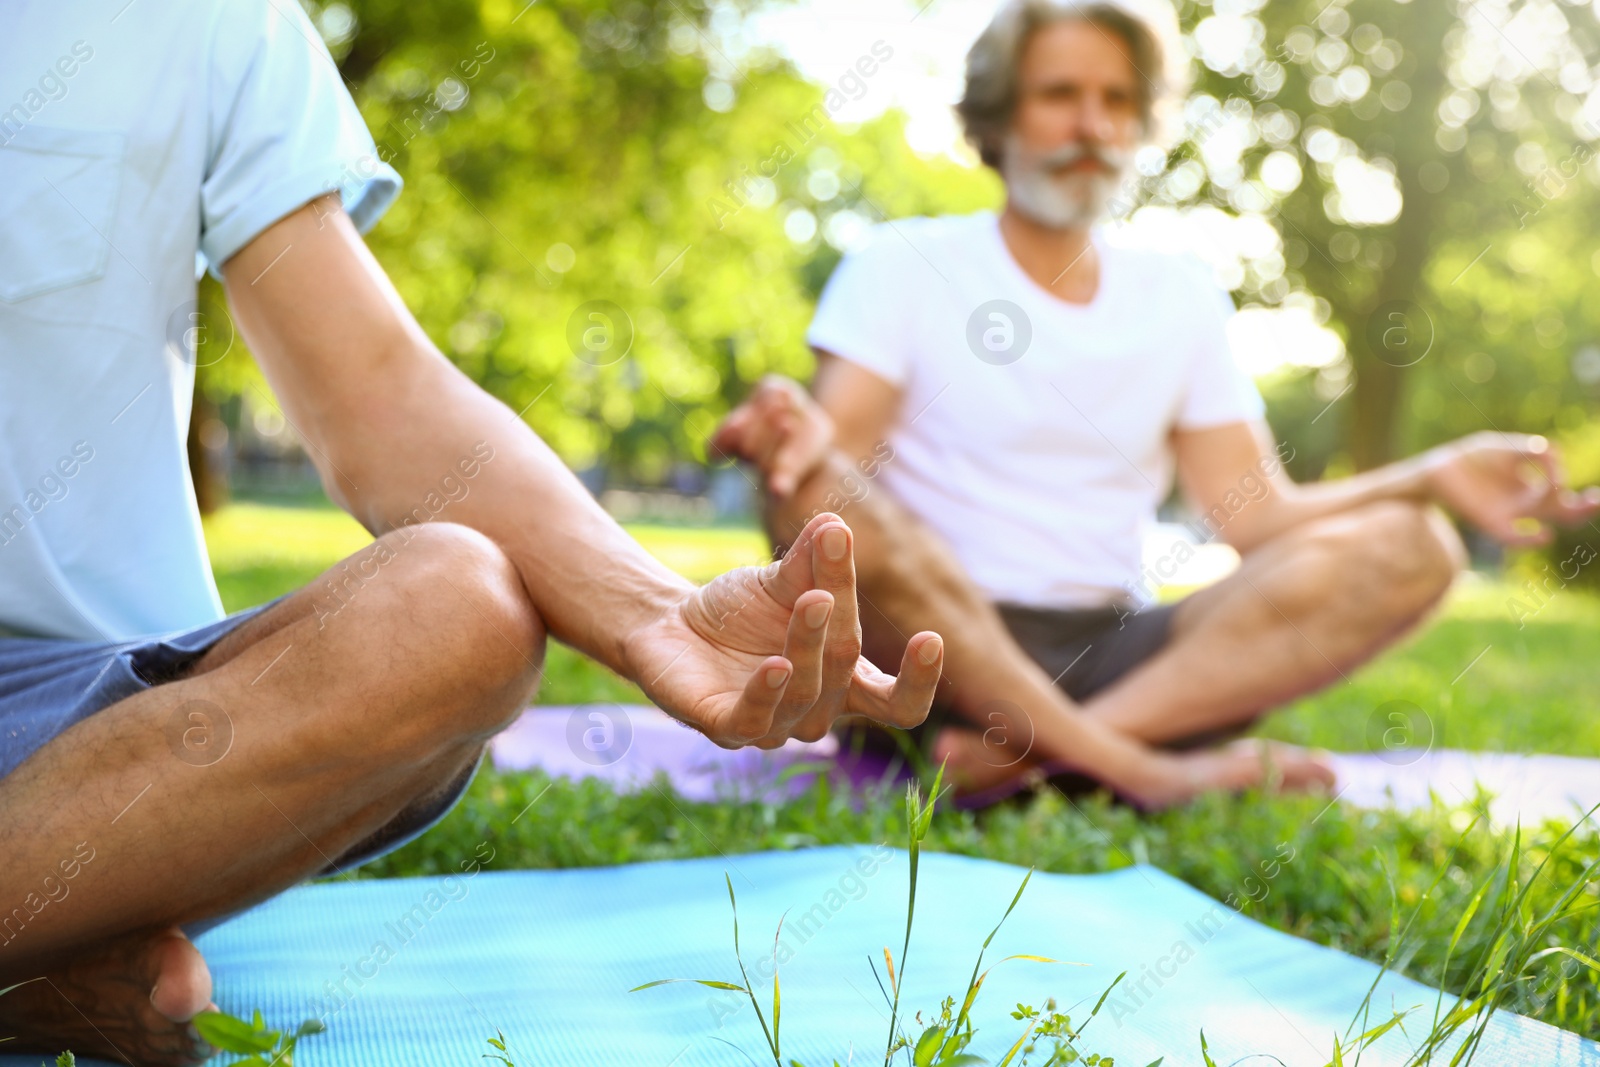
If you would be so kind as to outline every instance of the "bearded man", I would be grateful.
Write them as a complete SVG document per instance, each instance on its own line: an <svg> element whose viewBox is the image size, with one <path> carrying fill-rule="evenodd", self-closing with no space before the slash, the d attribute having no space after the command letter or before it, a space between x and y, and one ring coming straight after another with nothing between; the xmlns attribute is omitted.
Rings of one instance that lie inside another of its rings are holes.
<svg viewBox="0 0 1600 1067"><path fill-rule="evenodd" d="M1138 9L1130 0L1010 0L971 48L959 114L982 161L1003 176L1007 198L1000 213L888 221L842 261L823 294L807 339L819 359L809 395L791 381L770 380L718 430L716 445L761 467L767 480L769 534L782 546L820 509L844 507L855 531L866 650L882 663L897 660L907 634L933 628L948 640L940 706L924 728L926 747L969 789L1005 788L1043 767L1074 772L1145 806L1173 803L1210 788L1328 785L1332 774L1314 752L1226 740L1271 708L1336 681L1417 625L1445 593L1465 559L1442 505L1506 542L1540 541L1552 521L1580 521L1600 507L1600 495L1567 491L1555 455L1540 437L1475 435L1359 477L1299 486L1285 476L1254 385L1233 359L1225 329L1233 304L1196 260L1123 247L1094 224L1122 185L1133 153L1157 137L1158 115L1176 87L1173 11ZM1176 603L1150 604L1140 547L1175 477L1196 510L1244 559L1233 575Z"/></svg>

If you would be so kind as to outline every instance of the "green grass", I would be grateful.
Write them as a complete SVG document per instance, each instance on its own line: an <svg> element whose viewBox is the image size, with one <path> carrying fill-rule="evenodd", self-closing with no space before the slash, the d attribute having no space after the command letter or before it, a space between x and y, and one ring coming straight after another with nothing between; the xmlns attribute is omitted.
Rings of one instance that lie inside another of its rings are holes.
<svg viewBox="0 0 1600 1067"><path fill-rule="evenodd" d="M1440 617L1420 635L1353 674L1349 680L1274 715L1262 732L1275 737L1342 750L1360 750L1375 747L1366 735L1373 711L1387 701L1406 700L1418 706L1434 720L1437 747L1600 756L1600 655L1600 597L1575 591L1559 593L1539 615L1521 627L1506 602L1518 592L1510 583L1469 575L1458 584Z"/></svg>
<svg viewBox="0 0 1600 1067"><path fill-rule="evenodd" d="M1151 862L1219 899L1237 898L1247 914L1271 926L1378 961L1396 949L1399 970L1453 990L1469 979L1493 931L1481 919L1470 925L1453 955L1448 950L1456 924L1478 887L1495 878L1511 846L1511 833L1470 827L1474 813L1466 804L1411 815L1353 809L1310 797L1210 797L1177 811L1146 816L1096 799L1077 803L1043 795L978 815L942 809L933 817L925 847L1064 872L1094 872ZM1390 700L1410 700L1431 718L1438 745L1600 756L1600 720L1593 695L1600 691L1600 598L1564 591L1522 628L1506 605L1516 587L1503 581L1464 580L1432 626L1331 689L1274 715L1264 734L1350 751L1375 747L1368 722ZM900 796L845 797L822 781L791 803L697 803L655 789L623 797L598 784L492 772L481 774L455 812L422 839L358 872L359 878L453 872L480 842L493 842L495 869L572 867L843 843L899 840ZM234 505L206 522L220 589L229 609L249 606L303 583L367 538L352 522L330 511ZM1510 994L1508 1007L1593 1037L1600 1037L1600 985L1593 971L1552 956L1534 963ZM656 555L697 579L765 556L755 531L638 527L632 532ZM1525 828L1525 868L1549 858L1552 867L1531 892L1528 908L1546 907L1600 855L1600 838L1591 825L1556 848L1563 826ZM553 646L541 701L634 700L634 688L566 649ZM1600 935L1600 886L1591 883L1579 893L1579 909L1551 927L1548 947L1564 945L1595 955ZM1418 914L1415 934L1398 950L1390 923L1393 906ZM531 817L511 820L532 803Z"/></svg>

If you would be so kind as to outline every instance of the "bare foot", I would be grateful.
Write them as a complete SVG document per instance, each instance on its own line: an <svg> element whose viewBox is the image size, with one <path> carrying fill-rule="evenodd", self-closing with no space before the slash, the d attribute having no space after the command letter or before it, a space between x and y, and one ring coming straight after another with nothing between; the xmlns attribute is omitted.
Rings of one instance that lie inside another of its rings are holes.
<svg viewBox="0 0 1600 1067"><path fill-rule="evenodd" d="M1335 785L1334 773L1324 753L1284 743L1246 737L1220 746L1179 753L1152 751L1155 760L1141 785L1116 789L1118 795L1144 809L1159 809L1183 803L1212 790L1236 792L1259 787L1271 792L1327 791ZM1064 767L1046 763L1035 755L1021 754L987 744L983 733L949 726L938 733L931 752L934 765L943 764L957 796L971 796L1014 784L1019 790Z"/></svg>
<svg viewBox="0 0 1600 1067"><path fill-rule="evenodd" d="M1150 786L1129 797L1143 808L1159 808L1185 802L1203 793L1218 790L1236 792L1258 787L1271 792L1323 792L1335 786L1335 775L1325 753L1284 743L1246 737L1218 747L1177 754L1162 754L1163 768Z"/></svg>
<svg viewBox="0 0 1600 1067"><path fill-rule="evenodd" d="M1040 764L1034 756L988 744L985 735L975 730L947 726L936 735L931 752L933 766L945 765L947 778L958 797L989 791L1013 782L1021 788Z"/></svg>
<svg viewBox="0 0 1600 1067"><path fill-rule="evenodd" d="M15 1036L17 1041L0 1046L6 1052L37 1052L52 1056L69 1050L80 1056L94 1056L144 1067L188 1067L201 1062L214 1051L197 1037L188 1021L210 1006L212 979L199 950L176 928L153 935L147 934L115 940L93 955L74 960L0 998L0 1037Z"/></svg>

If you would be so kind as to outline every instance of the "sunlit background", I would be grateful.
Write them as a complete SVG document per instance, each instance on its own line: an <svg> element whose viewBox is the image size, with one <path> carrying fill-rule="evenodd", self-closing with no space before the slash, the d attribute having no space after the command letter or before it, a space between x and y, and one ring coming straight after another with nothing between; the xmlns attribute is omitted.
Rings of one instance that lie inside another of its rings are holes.
<svg viewBox="0 0 1600 1067"><path fill-rule="evenodd" d="M960 93L965 52L995 7L979 0L825 0L765 4L568 0L381 0L308 6L387 159L404 175L408 190L368 239L441 349L545 436L598 494L628 516L737 519L750 513L748 482L705 457L708 432L762 373L810 374L803 334L817 294L839 257L882 219L997 207L1002 190L963 142L950 107ZM1594 218L1600 195L1597 3L1356 0L1184 2L1178 9L1193 87L1174 115L1172 148L1144 150L1107 223L1118 239L1189 252L1205 260L1242 309L1231 330L1300 478L1352 472L1480 428L1542 432L1564 443L1578 477L1600 477L1600 300ZM220 327L203 353L194 451L207 503L234 486L305 491L311 473L256 372ZM610 329L585 330L599 307Z"/></svg>
<svg viewBox="0 0 1600 1067"><path fill-rule="evenodd" d="M764 373L811 374L803 337L818 293L843 252L881 219L997 208L1002 190L964 148L950 114L967 48L993 7L964 0L823 0L762 5L661 0L348 0L309 9L405 192L367 239L444 354L541 433L649 552L694 581L768 557L746 476L705 456L707 434ZM1194 88L1175 116L1172 150L1145 152L1109 226L1116 238L1184 249L1206 261L1239 304L1234 340L1265 395L1273 428L1300 479L1357 471L1474 430L1533 430L1562 442L1577 480L1600 480L1600 265L1596 3L1338 0L1190 3L1180 9ZM1505 930L1572 905L1556 927L1538 926L1538 966L1500 971L1509 1009L1600 1038L1597 972L1548 953L1560 944L1597 956L1593 824L1568 839L1557 821L1497 832L1439 786L1439 807L1406 814L1283 794L1216 798L1160 815L1050 793L982 815L940 811L929 846L1058 871L1097 871L1149 861L1223 901L1284 841L1300 850L1252 918L1476 997L1509 956ZM1485 546L1426 628L1334 685L1281 710L1258 727L1262 735L1342 752L1370 752L1408 792L1437 787L1421 760L1440 749L1600 758L1600 599L1595 592L1600 528L1588 527L1537 553L1501 561ZM902 808L823 786L786 805L701 804L654 787L633 794L488 767L446 822L362 875L407 876L450 871L492 834L499 869L605 864L883 839ZM305 587L372 538L330 503L208 282L191 447L214 572L225 607L240 610ZM549 705L638 704L637 688L551 641L538 700ZM1199 584L1228 567L1228 549L1213 544L1182 578ZM1392 741L1395 707L1428 727ZM1505 872L1507 850L1524 858L1522 879ZM1177 525L1155 547L1170 557Z"/></svg>

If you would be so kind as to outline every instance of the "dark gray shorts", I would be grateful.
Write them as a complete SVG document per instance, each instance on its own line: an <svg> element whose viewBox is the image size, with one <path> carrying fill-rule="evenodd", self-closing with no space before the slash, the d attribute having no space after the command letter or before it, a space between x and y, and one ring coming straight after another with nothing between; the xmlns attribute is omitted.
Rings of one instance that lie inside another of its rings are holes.
<svg viewBox="0 0 1600 1067"><path fill-rule="evenodd" d="M1125 607L1065 610L1033 608L1014 605L996 605L1000 614L1016 643L1076 702L1084 702L1158 653L1167 643L1177 603L1153 605L1138 611Z"/></svg>
<svg viewBox="0 0 1600 1067"><path fill-rule="evenodd" d="M1074 702L1083 703L1157 654L1167 644L1177 603L1153 605L1142 610L1116 606L1088 609L1048 609L1002 604L995 606L1014 640ZM974 729L983 728L960 716L946 704L935 704L925 722L909 731L913 742L926 756L938 731L947 726ZM887 731L868 730L850 740L868 749L888 755L898 744ZM1184 748L1213 741L1210 736L1177 743L1167 747ZM1031 739L1017 739L1025 747L1031 747Z"/></svg>

